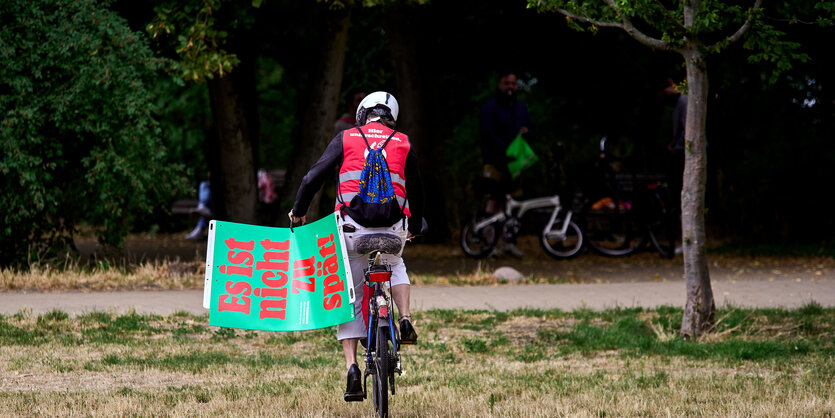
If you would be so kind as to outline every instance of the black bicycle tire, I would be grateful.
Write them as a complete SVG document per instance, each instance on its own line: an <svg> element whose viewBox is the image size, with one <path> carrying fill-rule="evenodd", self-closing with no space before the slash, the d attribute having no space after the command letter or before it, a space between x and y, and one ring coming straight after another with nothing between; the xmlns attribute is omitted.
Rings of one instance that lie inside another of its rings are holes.
<svg viewBox="0 0 835 418"><path fill-rule="evenodd" d="M375 372L373 383L373 394L375 407L378 417L383 418L388 417L388 387L389 361L390 356L387 334L389 331L387 327L378 326L376 332L376 339Z"/></svg>
<svg viewBox="0 0 835 418"><path fill-rule="evenodd" d="M642 228L636 218L631 214L627 214L623 217L633 223L633 228L632 235L627 236L631 239L636 239L634 245L623 246L619 248L610 248L599 244L594 240L598 233L592 226L597 216L606 216L611 217L616 215L601 213L594 213L588 205L583 211L581 218L583 222L583 228L586 244L593 250L599 254L611 257L622 257L630 255L634 253L646 245L647 234ZM602 233L609 233L609 231L605 231Z"/></svg>
<svg viewBox="0 0 835 418"><path fill-rule="evenodd" d="M492 228L493 232L492 239L487 242L485 247L479 251L473 250L468 242L468 233L472 230L473 226L483 218L473 217L470 221L463 226L461 230L460 245L466 255L473 258L483 258L488 256L493 250L496 247L500 233L499 224L495 222L485 228Z"/></svg>
<svg viewBox="0 0 835 418"><path fill-rule="evenodd" d="M562 252L555 249L549 241L547 237L548 231L543 230L540 236L540 244L544 251L550 256L557 259L569 259L574 257L580 253L584 247L585 243L584 233L580 227L574 222L570 220L567 234L571 231L575 231L577 238L577 243L566 252ZM561 227L563 220L557 220L553 223L555 227Z"/></svg>

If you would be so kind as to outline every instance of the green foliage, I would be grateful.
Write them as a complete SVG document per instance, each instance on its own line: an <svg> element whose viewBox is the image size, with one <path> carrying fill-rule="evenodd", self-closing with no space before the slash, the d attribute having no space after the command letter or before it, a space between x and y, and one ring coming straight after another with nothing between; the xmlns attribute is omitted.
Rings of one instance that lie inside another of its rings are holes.
<svg viewBox="0 0 835 418"><path fill-rule="evenodd" d="M589 28L594 31L599 27L618 27L625 30L634 38L652 47L670 50L680 50L691 44L697 45L706 53L719 53L748 32L744 47L752 50L751 61L768 61L774 64L775 71L771 81L775 81L778 74L791 68L791 62L797 60L804 62L809 57L797 52L799 44L784 39L786 34L768 22L775 17L766 16L766 10L753 2L748 5L729 4L719 0L691 2L684 1L676 2L669 8L659 1L641 0L602 2L592 2L572 0L528 0L528 7L545 12L557 12L566 16L571 27L578 30ZM835 3L827 0L820 0L811 5L807 2L786 1L775 5L776 12L780 19L786 15L791 22L799 22L811 16L821 26L830 26L835 16ZM688 8L692 9L690 18L686 17ZM750 29L744 25L750 24Z"/></svg>
<svg viewBox="0 0 835 418"><path fill-rule="evenodd" d="M209 103L208 90L205 86L192 83L181 86L177 79L172 77L159 77L154 84L155 114L162 132L163 142L167 152L167 161L174 163L179 162L194 171L189 174L193 188L187 190L186 198L195 198L196 185L201 181L205 180L208 169L208 164L206 152L206 143L212 127L211 114Z"/></svg>
<svg viewBox="0 0 835 418"><path fill-rule="evenodd" d="M164 164L166 152L161 143L159 127L152 114L153 100L149 87L159 66L142 35L130 31L125 21L107 8L107 3L85 0L68 3L52 0L33 3L22 0L9 0L0 5L0 119L0 135L3 139L0 164L3 216L0 232L0 263L22 262L26 251L56 250L69 241L78 225L85 222L95 226L100 243L118 246L132 227L137 214L150 212L181 187L182 166Z"/></svg>
<svg viewBox="0 0 835 418"><path fill-rule="evenodd" d="M171 46L177 58L168 60L168 70L183 80L199 82L229 73L240 61L237 56L224 50L224 44L229 34L224 26L219 24L215 15L224 0L195 0L186 2L180 1L166 2L155 8L156 18L145 28L152 38ZM252 3L254 7L260 7L260 0ZM232 25L229 29L235 29L237 25Z"/></svg>

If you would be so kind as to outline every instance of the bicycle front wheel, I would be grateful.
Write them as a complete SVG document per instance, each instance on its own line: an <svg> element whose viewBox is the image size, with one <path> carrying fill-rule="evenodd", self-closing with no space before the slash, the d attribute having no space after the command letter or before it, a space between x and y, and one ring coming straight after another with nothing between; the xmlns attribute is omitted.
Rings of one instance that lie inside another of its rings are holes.
<svg viewBox="0 0 835 418"><path fill-rule="evenodd" d="M373 377L373 399L378 418L388 417L388 386L389 374L392 372L389 366L392 355L389 342L390 338L388 334L389 330L385 327L377 327L374 363L376 371Z"/></svg>
<svg viewBox="0 0 835 418"><path fill-rule="evenodd" d="M583 225L583 230L587 244L595 251L603 255L616 257L629 255L635 252L645 244L645 235L636 217L630 210L592 210L589 206L582 215Z"/></svg>
<svg viewBox="0 0 835 418"><path fill-rule="evenodd" d="M480 217L473 217L468 223L464 225L461 231L460 245L463 251L469 256L475 258L483 258L489 255L495 247L501 232L498 221L491 223L479 229L475 227L486 218Z"/></svg>
<svg viewBox="0 0 835 418"><path fill-rule="evenodd" d="M549 228L542 231L540 243L543 249L549 256L559 259L567 259L575 256L582 250L584 243L584 233L573 221L569 222L568 226L564 235L562 233L562 229L564 224L564 220L556 220Z"/></svg>

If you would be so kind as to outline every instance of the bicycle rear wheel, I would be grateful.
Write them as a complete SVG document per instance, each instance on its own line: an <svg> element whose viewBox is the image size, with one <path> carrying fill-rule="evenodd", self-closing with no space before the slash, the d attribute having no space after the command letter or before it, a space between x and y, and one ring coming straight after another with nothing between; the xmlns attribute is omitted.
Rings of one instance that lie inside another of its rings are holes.
<svg viewBox="0 0 835 418"><path fill-rule="evenodd" d="M373 377L373 394L372 394L376 412L378 417L388 417L388 383L391 370L389 366L392 356L389 342L390 340L388 327L378 327L376 333L376 341L374 361L376 372Z"/></svg>
<svg viewBox="0 0 835 418"><path fill-rule="evenodd" d="M476 231L476 226L487 217L473 217L468 223L464 225L461 231L460 244L463 251L469 256L475 258L483 258L489 255L496 246L501 230L498 222L494 222Z"/></svg>
<svg viewBox="0 0 835 418"><path fill-rule="evenodd" d="M631 255L645 244L646 235L633 212L628 210L593 210L587 206L582 217L583 221L583 230L586 242L592 249L600 254L613 257Z"/></svg>

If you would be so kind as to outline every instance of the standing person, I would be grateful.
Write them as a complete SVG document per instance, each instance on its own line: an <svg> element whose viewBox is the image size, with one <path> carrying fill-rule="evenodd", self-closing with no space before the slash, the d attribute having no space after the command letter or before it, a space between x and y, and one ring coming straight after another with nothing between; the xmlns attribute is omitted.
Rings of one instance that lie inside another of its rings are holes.
<svg viewBox="0 0 835 418"><path fill-rule="evenodd" d="M349 97L349 104L348 111L340 116L341 117L334 122L334 136L345 129L349 129L357 126L356 117L356 111L359 104L366 95L364 91L360 89L351 90Z"/></svg>
<svg viewBox="0 0 835 418"><path fill-rule="evenodd" d="M337 200L336 209L343 214L346 245L356 296L354 321L339 325L337 329L337 339L341 341L347 369L347 384L344 401L362 401L362 375L356 362L357 346L360 339L366 336L366 326L362 311L364 270L367 266L367 255L354 252L354 240L364 234L381 232L399 235L403 242L421 233L424 197L416 156L407 135L393 129L399 113L399 107L395 98L389 93L378 91L368 95L359 103L355 117L358 127L338 132L320 158L303 178L293 208L288 215L293 223L306 221L305 215L313 195L322 187L323 182L334 170L338 171ZM360 174L366 162L366 154L370 148L383 149L395 195L393 209L396 220L381 227L371 227L370 222L360 209L361 205L358 194ZM401 344L415 344L417 337L410 318L410 283L402 257L402 246L399 254L387 254L383 256L392 268L391 293L399 311L400 336Z"/></svg>
<svg viewBox="0 0 835 418"><path fill-rule="evenodd" d="M493 181L496 186L495 192L487 202L486 211L491 215L504 209L505 195L513 193L519 186L513 182L508 166L507 149L511 142L521 133L526 140L533 137L533 133L530 115L526 104L517 99L518 79L515 73L510 71L505 71L500 74L495 97L490 100L482 107L479 118L479 122L483 163L483 171L482 176ZM521 258L525 254L516 247L514 242L506 242L502 241L499 250Z"/></svg>

